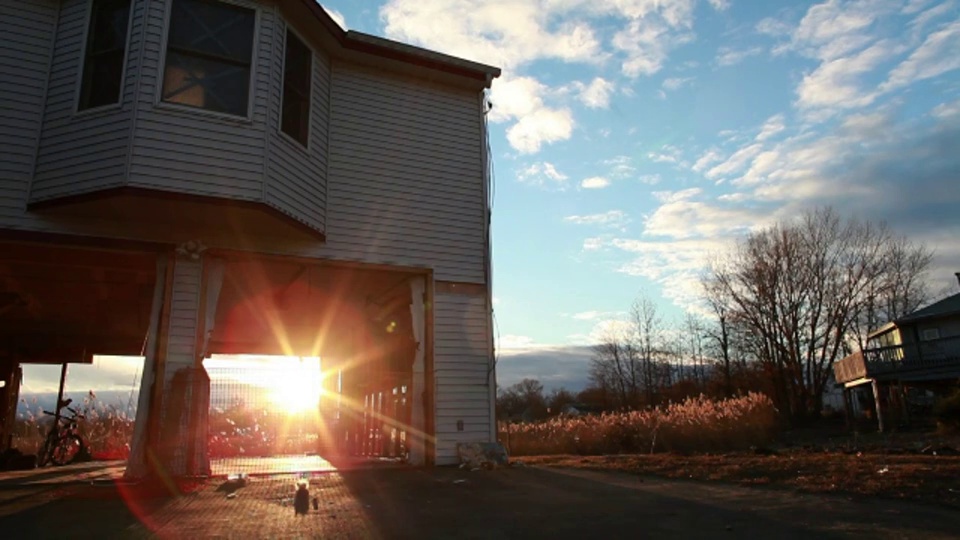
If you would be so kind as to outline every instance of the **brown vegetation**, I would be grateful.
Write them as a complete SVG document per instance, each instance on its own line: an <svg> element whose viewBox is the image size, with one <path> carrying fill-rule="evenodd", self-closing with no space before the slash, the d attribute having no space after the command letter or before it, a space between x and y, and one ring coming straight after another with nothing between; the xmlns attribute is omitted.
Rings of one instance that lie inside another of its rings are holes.
<svg viewBox="0 0 960 540"><path fill-rule="evenodd" d="M539 422L515 424L501 423L501 438L511 455L568 454L592 455L617 453L658 452L666 451L682 453L742 449L769 443L775 434L776 415L770 400L762 394L751 393L746 396L717 401L700 396L677 403L642 410L575 417L561 416Z"/></svg>

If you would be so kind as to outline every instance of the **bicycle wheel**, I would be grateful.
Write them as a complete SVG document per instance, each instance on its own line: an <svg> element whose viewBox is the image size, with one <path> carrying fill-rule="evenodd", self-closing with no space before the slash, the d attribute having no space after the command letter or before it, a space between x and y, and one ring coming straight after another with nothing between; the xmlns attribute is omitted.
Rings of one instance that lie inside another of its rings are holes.
<svg viewBox="0 0 960 540"><path fill-rule="evenodd" d="M62 437L58 440L50 453L50 458L53 463L57 465L66 465L72 463L83 450L83 441L78 435L67 435Z"/></svg>
<svg viewBox="0 0 960 540"><path fill-rule="evenodd" d="M44 441L37 455L37 467L42 467L46 465L49 461L50 451L54 444L52 436L48 436Z"/></svg>

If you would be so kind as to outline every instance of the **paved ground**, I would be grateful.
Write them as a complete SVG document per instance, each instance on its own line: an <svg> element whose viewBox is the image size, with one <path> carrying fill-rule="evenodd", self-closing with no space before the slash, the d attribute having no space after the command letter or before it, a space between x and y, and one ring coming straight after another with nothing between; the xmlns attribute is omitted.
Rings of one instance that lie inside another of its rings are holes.
<svg viewBox="0 0 960 540"><path fill-rule="evenodd" d="M373 469L315 475L311 480L311 495L317 496L319 509L295 518L292 506L293 476L256 478L233 493L221 482L213 482L197 492L176 498L124 499L125 488L74 483L57 486L0 482L0 538L256 538L585 538L955 538L960 537L960 515L954 510L879 499L852 500L766 489L635 477L623 474L534 468L515 468L473 472L446 469Z"/></svg>

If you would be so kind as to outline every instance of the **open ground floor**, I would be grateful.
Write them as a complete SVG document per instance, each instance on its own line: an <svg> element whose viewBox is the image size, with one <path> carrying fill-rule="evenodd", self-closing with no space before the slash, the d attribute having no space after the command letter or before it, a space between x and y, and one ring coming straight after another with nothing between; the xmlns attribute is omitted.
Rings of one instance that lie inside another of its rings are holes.
<svg viewBox="0 0 960 540"><path fill-rule="evenodd" d="M71 241L46 238L0 242L0 451L12 446L20 432L18 409L22 365L62 364L59 403L70 365L90 363L95 356L114 355L142 358L139 390L129 427L129 477L186 477L232 472L272 472L269 458L299 455L296 469L326 471L330 460L354 457L398 460L416 465L456 463L458 444L495 440L494 404L495 390L489 289L485 284L439 281L430 269L208 249L199 241L174 246ZM71 426L72 414L51 404L51 413L30 429L57 433L51 425ZM79 422L80 437L105 426ZM111 417L110 430L120 425Z"/></svg>

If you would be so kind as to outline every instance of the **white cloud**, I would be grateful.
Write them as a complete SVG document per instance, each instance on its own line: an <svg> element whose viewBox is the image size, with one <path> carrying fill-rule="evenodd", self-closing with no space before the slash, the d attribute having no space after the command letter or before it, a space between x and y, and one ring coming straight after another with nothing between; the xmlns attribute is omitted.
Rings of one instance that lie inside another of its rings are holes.
<svg viewBox="0 0 960 540"><path fill-rule="evenodd" d="M532 77L522 76L520 77L504 77L493 84L491 98L493 108L489 114L490 120L499 123L515 120L517 122L507 129L507 138L513 148L523 154L537 153L544 144L569 139L573 132L574 120L570 110L552 108L544 104L544 96L550 93L548 87Z"/></svg>
<svg viewBox="0 0 960 540"><path fill-rule="evenodd" d="M559 109L541 108L520 118L517 123L507 130L507 138L513 148L523 154L530 154L538 152L543 145L571 138L574 123L572 114L569 109Z"/></svg>
<svg viewBox="0 0 960 540"><path fill-rule="evenodd" d="M579 99L589 108L602 109L609 107L611 94L615 91L615 84L600 77L595 77L590 84L583 86L582 90L579 95Z"/></svg>
<svg viewBox="0 0 960 540"><path fill-rule="evenodd" d="M931 0L909 0L902 10L902 13L906 14L910 14L918 12L922 10Z"/></svg>
<svg viewBox="0 0 960 540"><path fill-rule="evenodd" d="M942 119L954 116L960 115L960 100L949 103L942 103L938 105L931 110L931 115L937 118Z"/></svg>
<svg viewBox="0 0 960 540"><path fill-rule="evenodd" d="M546 161L533 163L520 170L516 174L518 180L522 183L539 187L551 187L562 188L565 186L568 176L559 171L552 163Z"/></svg>
<svg viewBox="0 0 960 540"><path fill-rule="evenodd" d="M588 189L601 189L609 186L610 184L609 179L599 176L595 176L584 179L580 184L581 188Z"/></svg>
<svg viewBox="0 0 960 540"><path fill-rule="evenodd" d="M346 30L348 28L344 17L342 13L334 9L330 8L326 6L321 6L334 21L342 28Z"/></svg>
<svg viewBox="0 0 960 540"><path fill-rule="evenodd" d="M871 104L878 97L876 92L866 91L860 87L860 76L871 71L881 63L888 60L894 49L888 42L879 42L849 57L839 57L824 62L813 72L805 76L797 90L797 105L802 109L819 109L822 114L829 115L837 109L859 107Z"/></svg>
<svg viewBox="0 0 960 540"><path fill-rule="evenodd" d="M735 49L728 47L721 47L718 51L716 59L717 64L721 66L730 66L738 64L747 58L761 54L764 51L762 47L757 46L744 49Z"/></svg>
<svg viewBox="0 0 960 540"><path fill-rule="evenodd" d="M775 150L771 150L762 152L755 157L749 168L743 176L733 181L733 185L743 185L754 184L765 181L770 173L782 165L780 152Z"/></svg>
<svg viewBox="0 0 960 540"><path fill-rule="evenodd" d="M707 178L716 179L731 174L743 169L750 160L762 150L762 144L756 143L739 149L724 161L708 170L706 174Z"/></svg>
<svg viewBox="0 0 960 540"><path fill-rule="evenodd" d="M680 197L664 203L651 215L645 221L644 236L657 236L675 239L685 239L697 237L712 237L727 233L735 233L747 230L762 218L758 213L741 208L729 206L722 206L691 200L687 197Z"/></svg>
<svg viewBox="0 0 960 540"><path fill-rule="evenodd" d="M707 169L712 164L722 160L723 156L717 148L711 148L700 157L697 160L691 168L696 172L701 172Z"/></svg>
<svg viewBox="0 0 960 540"><path fill-rule="evenodd" d="M676 90L684 86L688 83L694 80L694 77L672 77L664 80L662 84L662 88L669 90Z"/></svg>
<svg viewBox="0 0 960 540"><path fill-rule="evenodd" d="M910 26L913 32L920 32L930 23L945 15L956 11L956 4L955 0L948 0L938 5L919 14L910 22Z"/></svg>
<svg viewBox="0 0 960 540"><path fill-rule="evenodd" d="M666 27L649 24L645 24L640 21L632 21L627 28L616 33L613 39L613 44L619 49L625 52L628 57L622 64L622 72L629 77L636 77L642 75L652 75L659 71L667 57L667 48L668 36Z"/></svg>
<svg viewBox="0 0 960 540"><path fill-rule="evenodd" d="M585 311L572 314L570 317L576 320L591 321L601 319L608 319L614 317L621 317L625 315L625 312L615 311L605 311L592 310L588 311Z"/></svg>
<svg viewBox="0 0 960 540"><path fill-rule="evenodd" d="M888 79L881 87L882 92L901 87L921 80L935 77L953 70L960 69L960 19L940 30L930 34L920 46L910 54L908 58L891 71Z"/></svg>
<svg viewBox="0 0 960 540"><path fill-rule="evenodd" d="M779 37L789 35L793 29L790 25L782 21L769 17L760 20L755 26L755 29L758 33L775 37Z"/></svg>
<svg viewBox="0 0 960 540"><path fill-rule="evenodd" d="M538 346L534 339L527 336L507 334L499 337L496 344L498 350L513 349L530 349Z"/></svg>
<svg viewBox="0 0 960 540"><path fill-rule="evenodd" d="M663 146L657 151L652 151L647 154L648 159L656 163L662 163L683 164L682 157L682 152L678 147L668 144Z"/></svg>
<svg viewBox="0 0 960 540"><path fill-rule="evenodd" d="M676 191L658 191L651 193L655 198L662 203L673 202L690 199L691 198L702 193L702 188L687 188L687 189Z"/></svg>
<svg viewBox="0 0 960 540"><path fill-rule="evenodd" d="M599 250L603 248L605 244L604 239L600 237L592 237L584 240L583 247L583 251L595 251Z"/></svg>
<svg viewBox="0 0 960 540"><path fill-rule="evenodd" d="M549 89L535 78L523 76L525 77L502 77L495 81L491 89L491 100L494 105L488 116L492 122L504 122L524 116L544 107L543 96Z"/></svg>
<svg viewBox="0 0 960 540"><path fill-rule="evenodd" d="M608 2L581 0L497 0L389 0L379 11L388 37L513 70L540 59L554 59L566 62L601 63L612 55L616 55L624 73L632 77L654 73L660 69L671 49L690 40L696 0L619 0ZM609 43L613 50L605 50L594 28L612 26L617 29ZM725 9L729 3L725 0L708 0L714 9Z"/></svg>
<svg viewBox="0 0 960 540"><path fill-rule="evenodd" d="M641 175L638 179L642 184L651 185L659 184L662 178L660 174L648 174L646 175Z"/></svg>
<svg viewBox="0 0 960 540"><path fill-rule="evenodd" d="M720 11L728 9L730 5L730 0L708 0L709 4L716 10Z"/></svg>
<svg viewBox="0 0 960 540"><path fill-rule="evenodd" d="M764 124L756 137L755 141L764 141L781 132L785 129L784 116L783 114L778 114L769 118Z"/></svg>
<svg viewBox="0 0 960 540"><path fill-rule="evenodd" d="M636 172L636 168L632 164L632 160L629 156L619 155L602 161L602 164L610 167L610 177L622 179L631 176Z"/></svg>
<svg viewBox="0 0 960 540"><path fill-rule="evenodd" d="M629 222L629 218L627 213L621 210L611 210L603 213L580 215L572 215L564 218L565 222L581 225L594 225L608 227L621 227Z"/></svg>
<svg viewBox="0 0 960 540"><path fill-rule="evenodd" d="M541 3L518 0L491 2L480 0L391 0L381 7L380 14L386 35L391 38L420 45L449 54L510 69L515 69L534 60L547 58L573 62L595 62L602 58L600 44L591 25L585 21L571 21L554 23L558 16L568 11L570 6L558 5L545 6Z"/></svg>

